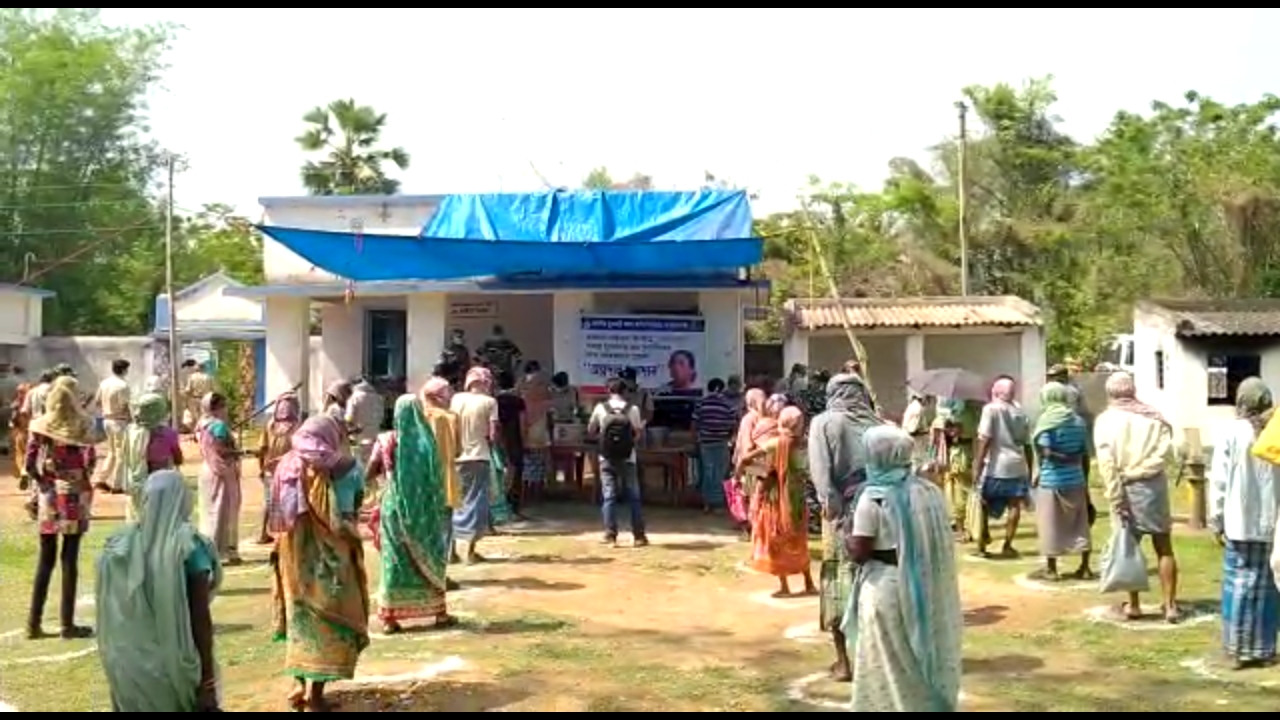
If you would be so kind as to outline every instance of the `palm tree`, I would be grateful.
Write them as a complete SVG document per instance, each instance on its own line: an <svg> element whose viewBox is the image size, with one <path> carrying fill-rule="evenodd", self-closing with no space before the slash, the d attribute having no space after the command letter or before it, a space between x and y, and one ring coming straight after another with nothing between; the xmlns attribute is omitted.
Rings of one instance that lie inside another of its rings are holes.
<svg viewBox="0 0 1280 720"><path fill-rule="evenodd" d="M320 161L308 160L301 169L301 179L311 195L393 194L399 190L400 182L387 176L383 165L389 163L404 171L410 164L409 152L399 147L386 150L376 148L388 116L376 112L372 107L357 105L353 99L332 101L327 107L317 107L306 113L302 119L311 126L296 140L305 152L326 154Z"/></svg>

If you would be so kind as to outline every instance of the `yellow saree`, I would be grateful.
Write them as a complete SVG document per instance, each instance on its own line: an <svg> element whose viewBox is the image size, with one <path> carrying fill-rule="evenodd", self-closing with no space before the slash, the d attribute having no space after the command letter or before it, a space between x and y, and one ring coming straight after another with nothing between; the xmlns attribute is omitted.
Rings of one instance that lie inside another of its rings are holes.
<svg viewBox="0 0 1280 720"><path fill-rule="evenodd" d="M308 467L302 479L309 510L299 516L291 529L280 537L278 544L278 573L287 631L286 644L286 674L310 681L323 682L353 678L359 655L369 644L368 621L371 608L361 541L354 527L340 519L335 484Z"/></svg>

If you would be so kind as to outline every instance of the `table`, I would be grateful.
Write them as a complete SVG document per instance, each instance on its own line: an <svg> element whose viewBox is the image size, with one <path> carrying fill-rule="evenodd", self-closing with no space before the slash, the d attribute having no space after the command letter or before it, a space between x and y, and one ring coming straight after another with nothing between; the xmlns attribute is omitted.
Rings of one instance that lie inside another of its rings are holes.
<svg viewBox="0 0 1280 720"><path fill-rule="evenodd" d="M672 445L666 446L637 448L637 457L642 488L646 469L657 467L662 471L663 491L669 493L672 505L676 507L680 504L683 492L689 487L689 462L696 449L693 445ZM595 501L599 501L599 457L596 444L591 442L568 443L564 442L553 442L551 449L554 468L564 468L567 464L573 472L570 480L583 498ZM587 464L594 482L592 486L586 486Z"/></svg>

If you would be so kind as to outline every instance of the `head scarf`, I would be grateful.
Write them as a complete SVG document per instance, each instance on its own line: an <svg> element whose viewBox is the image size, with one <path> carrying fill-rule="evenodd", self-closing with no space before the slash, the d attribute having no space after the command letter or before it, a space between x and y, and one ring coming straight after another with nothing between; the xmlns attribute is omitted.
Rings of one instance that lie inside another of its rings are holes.
<svg viewBox="0 0 1280 720"><path fill-rule="evenodd" d="M853 373L842 373L831 378L826 387L827 403L827 411L847 414L857 425L872 426L879 425L884 422L877 414L869 391L860 375Z"/></svg>
<svg viewBox="0 0 1280 720"><path fill-rule="evenodd" d="M464 391L469 392L477 392L483 394L487 394L492 391L493 381L493 376L491 371L487 367L478 366L472 368L467 372L464 383Z"/></svg>
<svg viewBox="0 0 1280 720"><path fill-rule="evenodd" d="M1126 372L1115 372L1108 377L1105 387L1109 400L1109 406L1115 409L1139 415L1163 424L1170 425L1160 411L1136 399L1136 385L1132 376Z"/></svg>
<svg viewBox="0 0 1280 720"><path fill-rule="evenodd" d="M767 399L764 409L764 415L777 421L782 411L789 405L789 399L785 394L779 393L775 393Z"/></svg>
<svg viewBox="0 0 1280 720"><path fill-rule="evenodd" d="M424 402L432 406L440 408L448 408L453 394L452 387L447 379L439 376L433 376L424 385L421 392Z"/></svg>
<svg viewBox="0 0 1280 720"><path fill-rule="evenodd" d="M762 421L767 397L762 390L754 388L745 393L745 406L746 410L740 422L737 438L735 444L735 462L753 448L757 427Z"/></svg>
<svg viewBox="0 0 1280 720"><path fill-rule="evenodd" d="M214 400L217 394L213 392L208 392L202 398L200 404L202 413L206 416L211 417L216 417L214 407ZM225 412L226 408L224 403L224 406L220 412Z"/></svg>
<svg viewBox="0 0 1280 720"><path fill-rule="evenodd" d="M883 425L868 430L863 438L868 460L868 480L857 490L878 502L888 521L880 526L896 532L897 536L888 538L897 549L899 565L898 601L907 627L910 651L930 696L931 712L956 712L960 687L962 612L948 502L935 484L919 480L910 470L915 445L909 435L897 427ZM860 630L857 608L862 587L859 583L851 594L843 616L847 642L855 644Z"/></svg>
<svg viewBox="0 0 1280 720"><path fill-rule="evenodd" d="M118 530L108 538L97 563L95 595L99 622L97 630L98 646L113 700L124 710L135 712L196 712L196 693L201 677L201 659L192 637L185 564L196 547L205 553L213 564L211 589L216 591L222 580L216 552L190 523L195 499L178 471L166 470L151 475L140 490L141 512L139 520Z"/></svg>
<svg viewBox="0 0 1280 720"><path fill-rule="evenodd" d="M1270 390L1260 378L1250 377L1242 382L1237 390L1237 397L1236 408L1238 417L1250 421L1256 433L1260 433L1266 425L1270 418L1273 407L1273 399Z"/></svg>
<svg viewBox="0 0 1280 720"><path fill-rule="evenodd" d="M93 422L83 409L76 395L78 384L73 376L62 375L55 380L45 400L45 413L31 422L28 430L62 444L86 446L94 443L94 433Z"/></svg>
<svg viewBox="0 0 1280 720"><path fill-rule="evenodd" d="M149 431L158 428L166 422L169 410L168 402L164 396L158 393L148 392L139 397L136 403L134 411L134 423Z"/></svg>
<svg viewBox="0 0 1280 720"><path fill-rule="evenodd" d="M345 407L347 403L350 399L353 391L350 382L340 380L332 383L326 388L325 394L327 399L332 401Z"/></svg>
<svg viewBox="0 0 1280 720"><path fill-rule="evenodd" d="M292 528L298 517L308 511L306 496L302 488L302 479L308 467L330 474L339 474L351 460L344 447L343 431L338 421L328 415L321 414L309 418L300 426L291 439L292 449L280 459L273 478L272 497L269 509L271 531L277 533L286 532Z"/></svg>
<svg viewBox="0 0 1280 720"><path fill-rule="evenodd" d="M1076 415L1073 404L1074 397L1070 389L1067 385L1057 382L1049 382L1042 388L1039 396L1041 408L1041 413L1037 420L1032 436L1033 441L1044 433L1049 432L1070 422Z"/></svg>
<svg viewBox="0 0 1280 720"><path fill-rule="evenodd" d="M293 433L302 417L302 404L298 400L298 396L291 392L285 392L275 399L275 409L271 410L271 419L270 432L276 436L282 436L286 433Z"/></svg>
<svg viewBox="0 0 1280 720"><path fill-rule="evenodd" d="M993 384L991 390L991 400L1010 404L1015 401L1016 386L1015 381L1007 377L1003 377L996 380Z"/></svg>

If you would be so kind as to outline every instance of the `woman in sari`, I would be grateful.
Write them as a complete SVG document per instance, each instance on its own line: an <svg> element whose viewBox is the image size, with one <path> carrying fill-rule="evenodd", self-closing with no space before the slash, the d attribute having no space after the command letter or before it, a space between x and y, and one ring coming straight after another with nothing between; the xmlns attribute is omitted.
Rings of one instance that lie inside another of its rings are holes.
<svg viewBox="0 0 1280 720"><path fill-rule="evenodd" d="M273 480L272 531L278 538L277 590L285 612L286 670L298 683L289 700L291 707L316 712L331 711L333 707L324 696L327 682L353 679L359 656L369 643L368 620L370 609L362 542L356 525L358 508L357 497L363 490L363 470L344 448L345 438L340 422L325 413L306 420L293 436L291 451L280 461Z"/></svg>
<svg viewBox="0 0 1280 720"><path fill-rule="evenodd" d="M1040 395L1041 412L1032 434L1032 443L1037 459L1033 480L1041 555L1046 558L1045 578L1051 581L1059 581L1058 558L1069 555L1081 555L1081 565L1071 576L1078 580L1092 580L1096 577L1090 568L1091 539L1090 504L1088 489L1088 469L1090 465L1087 424L1074 410L1074 397L1067 385L1050 381L1042 389Z"/></svg>
<svg viewBox="0 0 1280 720"><path fill-rule="evenodd" d="M40 537L38 561L27 625L27 637L34 640L46 637L41 624L55 565L61 564L61 599L60 606L61 638L66 639L82 639L92 636L92 629L74 624L74 612L77 598L79 553L82 539L89 528L93 491L90 479L96 460L93 420L85 413L76 395L77 382L74 377L64 376L55 380L45 401L43 414L31 421L25 459L27 474L34 481L37 505L37 526Z"/></svg>
<svg viewBox="0 0 1280 720"><path fill-rule="evenodd" d="M775 434L777 427L776 420L767 414L768 396L760 389L754 388L746 392L744 402L746 408L739 425L733 449L733 466L736 470L744 457L756 450L759 444ZM764 468L756 463L746 467L739 479L738 487L748 501L753 497L756 480ZM739 525L745 537L750 537L750 516Z"/></svg>
<svg viewBox="0 0 1280 720"><path fill-rule="evenodd" d="M1244 380L1237 390L1236 419L1224 421L1215 429L1213 458L1209 474L1210 490L1210 523L1225 549L1222 588L1223 643L1226 654L1239 670L1274 664L1277 653L1277 636L1280 631L1280 594L1270 562L1280 496L1280 480L1277 467L1252 455L1251 449L1274 409L1270 389L1257 377Z"/></svg>
<svg viewBox="0 0 1280 720"><path fill-rule="evenodd" d="M450 533L452 514L447 502L446 460L418 397L404 394L395 404L395 436L379 438L379 455L368 470L367 477L385 476L387 480L381 499L380 522L381 583L378 616L387 634L400 633L404 620L433 619L435 628L451 627L457 621L447 613L446 599Z"/></svg>
<svg viewBox="0 0 1280 720"><path fill-rule="evenodd" d="M807 506L804 497L807 447L804 441L804 412L792 406L782 410L779 416L777 435L745 455L739 462L738 472L739 476L757 459L763 459L768 471L756 484L752 504L752 566L758 571L779 578L780 588L774 597L783 598L793 596L788 580L791 575L800 575L804 578L804 595L816 595L818 590L812 576L808 542Z"/></svg>
<svg viewBox="0 0 1280 720"><path fill-rule="evenodd" d="M521 390L525 405L525 417L527 426L525 433L525 455L523 476L529 499L535 502L541 499L542 492L548 477L550 466L551 434L550 428L553 406L549 383L544 375L539 371L526 378Z"/></svg>
<svg viewBox="0 0 1280 720"><path fill-rule="evenodd" d="M161 394L147 393L139 397L134 409L132 421L126 430L122 459L124 488L126 495L126 522L136 518L141 499L140 494L151 474L164 470L182 467L184 460L178 433L167 424L169 410L167 401Z"/></svg>
<svg viewBox="0 0 1280 720"><path fill-rule="evenodd" d="M867 478L854 503L849 552L859 569L843 622L854 663L852 712L957 712L961 678L963 618L947 500L936 484L913 475L911 468L914 444L910 436L896 427L881 426L866 431Z"/></svg>
<svg viewBox="0 0 1280 720"><path fill-rule="evenodd" d="M196 435L203 460L199 478L201 533L213 540L223 565L234 566L241 564L239 553L239 517L242 504L241 479L241 453L227 418L227 399L217 392L206 394L201 402L202 416L196 426Z"/></svg>
<svg viewBox="0 0 1280 720"><path fill-rule="evenodd" d="M95 600L100 623L98 646L114 712L206 712L219 710L211 602L222 576L215 547L189 523L195 500L178 471L166 470L152 474L136 492L140 510L138 519L110 535L98 560Z"/></svg>
<svg viewBox="0 0 1280 720"><path fill-rule="evenodd" d="M336 381L326 388L323 400L323 412L338 421L344 429L343 443L346 450L349 450L349 441L346 433L348 428L345 421L347 405L353 393L352 383L345 381Z"/></svg>
<svg viewBox="0 0 1280 720"><path fill-rule="evenodd" d="M268 545L274 542L268 530L270 513L269 502L271 495L271 479L280 461L291 449L291 439L300 424L300 406L296 393L286 392L277 398L271 420L264 425L259 443L258 457L260 472L260 480L263 486L263 519L258 541L258 545Z"/></svg>

